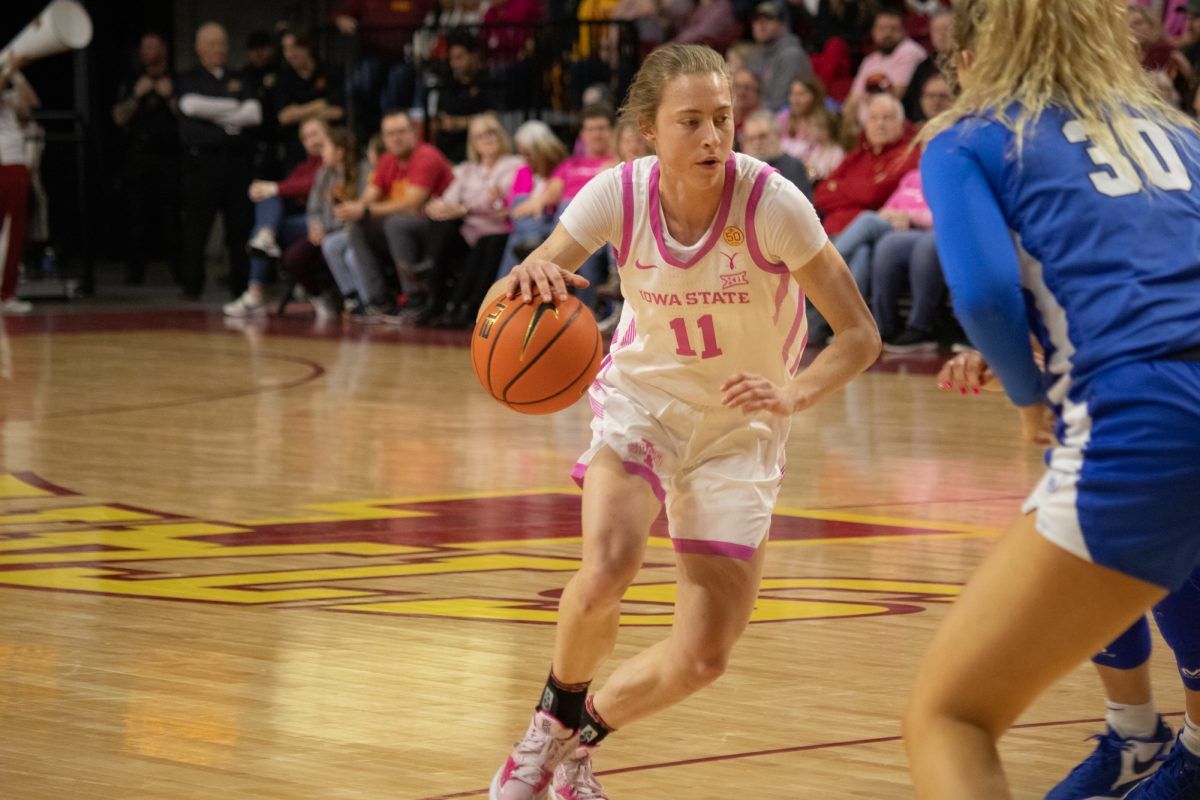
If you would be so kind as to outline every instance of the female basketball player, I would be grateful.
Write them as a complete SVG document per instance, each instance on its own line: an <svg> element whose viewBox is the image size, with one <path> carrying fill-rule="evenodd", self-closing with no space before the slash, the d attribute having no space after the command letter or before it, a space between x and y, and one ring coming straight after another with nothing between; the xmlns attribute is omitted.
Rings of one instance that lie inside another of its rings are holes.
<svg viewBox="0 0 1200 800"><path fill-rule="evenodd" d="M1121 0L964 0L955 11L962 93L952 110L930 124L922 170L943 264L959 318L1014 402L1022 408L1047 401L1060 412L1059 444L1050 451L1048 472L1026 505L1027 511L976 573L936 636L921 668L904 728L919 798L1006 798L1010 795L996 751L996 739L1044 689L1124 631L1170 590L1182 586L1200 558L1200 499L1195 490L1200 473L1200 240L1200 138L1191 122L1161 102L1137 62ZM1046 379L1035 365L1029 340L1030 326L1046 351ZM1185 772L1200 762L1181 741L1171 755Z"/></svg>
<svg viewBox="0 0 1200 800"><path fill-rule="evenodd" d="M595 414L592 443L572 474L583 486L583 565L562 593L551 673L527 733L493 778L491 799L604 798L591 770L590 751L611 732L672 705L715 680L724 670L732 649L749 621L760 579L767 533L781 478L790 415L810 407L864 370L879 355L879 335L843 261L825 235L809 202L787 181L760 161L731 153L733 134L730 79L720 55L705 47L672 45L653 52L638 71L622 114L636 122L659 154L616 166L593 179L569 206L552 236L491 293L544 302L565 299L568 286L587 285L574 271L605 243L616 249L626 304L612 346L589 396ZM669 637L620 666L603 688L588 697L588 684L615 644L622 596L641 566L651 524L665 503L680 580L673 627ZM805 341L804 296L828 314L838 338L807 369L797 369Z"/></svg>

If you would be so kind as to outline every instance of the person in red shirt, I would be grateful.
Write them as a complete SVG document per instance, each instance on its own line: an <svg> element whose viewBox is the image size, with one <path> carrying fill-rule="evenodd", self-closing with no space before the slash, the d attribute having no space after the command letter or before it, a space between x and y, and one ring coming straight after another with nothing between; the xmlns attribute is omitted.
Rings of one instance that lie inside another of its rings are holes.
<svg viewBox="0 0 1200 800"><path fill-rule="evenodd" d="M918 167L921 150L911 145L916 130L905 120L902 103L894 95L885 92L872 95L868 102L866 123L858 148L850 153L826 180L819 184L814 194L813 204L822 218L825 229L831 238L842 232L861 212L880 209L897 188L904 175ZM817 311L809 310L809 341L824 343L833 332ZM863 297L869 297L870 268L853 275Z"/></svg>
<svg viewBox="0 0 1200 800"><path fill-rule="evenodd" d="M898 99L888 93L880 93L873 96L868 105L867 122L859 144L817 189L813 201L828 234L834 236L839 233L864 210L878 210L896 189L902 177L919 165L920 150L909 146L915 131L905 120L902 106Z"/></svg>
<svg viewBox="0 0 1200 800"><path fill-rule="evenodd" d="M416 128L406 112L390 112L382 120L381 131L386 151L380 158L372 180L359 200L338 205L334 216L348 224L351 245L361 274L361 284L367 291L368 297L362 298L372 318L380 317L387 321L399 321L399 310L388 288L379 255L386 253L397 271L406 299L406 317L420 315L428 301L422 274L432 266L427 260L425 242L429 222L422 214L427 201L441 195L453 180L452 167L443 154L432 145L419 141Z"/></svg>
<svg viewBox="0 0 1200 800"><path fill-rule="evenodd" d="M264 288L270 273L270 260L280 258L282 249L306 234L305 205L317 173L322 165L322 152L330 131L322 119L310 118L300 126L299 137L307 157L281 181L254 180L249 187L249 198L255 203L253 235L247 246L251 255L249 281L246 289L240 297L222 306L226 316L241 317L264 315L267 309L264 299Z"/></svg>

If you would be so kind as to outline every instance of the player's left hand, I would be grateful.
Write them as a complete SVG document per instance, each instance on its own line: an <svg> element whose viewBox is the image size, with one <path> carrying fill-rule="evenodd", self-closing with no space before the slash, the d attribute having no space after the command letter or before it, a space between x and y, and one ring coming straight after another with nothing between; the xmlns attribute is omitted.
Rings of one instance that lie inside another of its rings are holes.
<svg viewBox="0 0 1200 800"><path fill-rule="evenodd" d="M768 379L758 375L743 373L738 373L729 377L720 388L723 393L722 404L729 409L740 408L746 414L765 411L781 416L791 416L797 409L797 401L788 387L780 387Z"/></svg>

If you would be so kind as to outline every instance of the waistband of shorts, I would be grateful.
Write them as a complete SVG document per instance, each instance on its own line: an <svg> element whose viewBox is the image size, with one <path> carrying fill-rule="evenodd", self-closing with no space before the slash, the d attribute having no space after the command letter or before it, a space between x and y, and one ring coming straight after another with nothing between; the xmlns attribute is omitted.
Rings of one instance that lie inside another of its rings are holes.
<svg viewBox="0 0 1200 800"><path fill-rule="evenodd" d="M1200 345L1192 347L1169 354L1164 358L1167 360L1191 362L1200 362Z"/></svg>

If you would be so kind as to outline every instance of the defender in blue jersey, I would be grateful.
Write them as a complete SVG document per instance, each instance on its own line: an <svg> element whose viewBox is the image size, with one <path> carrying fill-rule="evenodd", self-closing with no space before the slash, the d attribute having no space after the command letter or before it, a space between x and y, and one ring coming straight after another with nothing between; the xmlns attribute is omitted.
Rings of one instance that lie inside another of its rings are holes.
<svg viewBox="0 0 1200 800"><path fill-rule="evenodd" d="M1138 62L1120 0L962 0L955 11L962 93L952 110L932 122L922 168L925 191L934 215L939 252L960 320L1015 404L1030 409L1047 402L1059 413L1058 445L1049 452L1047 474L1024 508L1026 512L980 568L939 631L921 668L904 727L918 798L1010 798L994 742L1041 691L1123 632L1171 589L1181 588L1200 559L1200 139L1194 124L1159 100ZM1145 798L1200 797L1200 759L1180 741L1171 753L1177 786L1140 794ZM1031 332L1045 352L1045 373L1034 362Z"/></svg>

